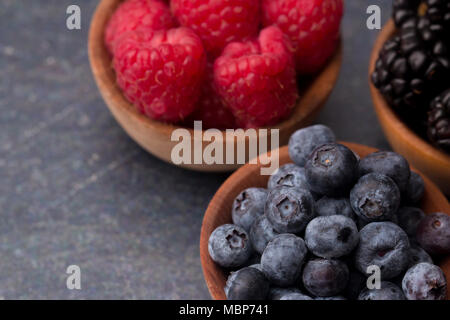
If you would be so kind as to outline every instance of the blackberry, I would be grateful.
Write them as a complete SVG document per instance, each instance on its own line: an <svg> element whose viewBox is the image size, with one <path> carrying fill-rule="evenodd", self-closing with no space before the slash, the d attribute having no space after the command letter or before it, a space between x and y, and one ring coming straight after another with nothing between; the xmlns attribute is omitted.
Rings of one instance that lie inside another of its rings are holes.
<svg viewBox="0 0 450 320"><path fill-rule="evenodd" d="M450 153L450 89L437 97L432 101L430 110L428 114L427 130L428 136L431 142L438 147L447 152Z"/></svg>
<svg viewBox="0 0 450 320"><path fill-rule="evenodd" d="M435 54L444 52L445 45L441 42L437 43L434 50L427 49L416 29L412 28L405 28L392 38L385 43L376 64L376 68L372 75L372 81L389 103L402 117L407 115L406 119L413 125L420 125L425 116L429 103L438 93L444 89L443 86L450 73L449 64L449 60L444 56Z"/></svg>
<svg viewBox="0 0 450 320"><path fill-rule="evenodd" d="M409 0L399 0L394 2L394 19L398 28L398 32L384 44L372 76L372 81L389 103L411 127L417 130L419 134L424 134L424 121L429 104L434 97L445 89L445 84L450 77L450 65L448 35L450 31L449 22L449 6L446 1L430 0L425 1Z"/></svg>
<svg viewBox="0 0 450 320"><path fill-rule="evenodd" d="M395 23L398 28L408 27L416 24L422 36L425 41L436 41L437 38L445 39L444 33L450 29L450 3L446 0L393 0L393 16Z"/></svg>

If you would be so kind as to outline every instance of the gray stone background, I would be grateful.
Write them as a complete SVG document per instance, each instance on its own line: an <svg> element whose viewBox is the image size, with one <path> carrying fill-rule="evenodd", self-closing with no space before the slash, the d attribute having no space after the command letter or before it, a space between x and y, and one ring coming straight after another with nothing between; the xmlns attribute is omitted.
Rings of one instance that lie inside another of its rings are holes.
<svg viewBox="0 0 450 320"><path fill-rule="evenodd" d="M97 1L80 0L0 0L0 294L0 298L15 299L209 299L199 260L199 236L203 214L211 198L227 175L191 172L163 163L145 152L122 131L106 108L92 78L86 50L88 27ZM380 4L384 21L389 17L391 0L347 0L345 17L343 23L344 59L339 81L324 110L316 121L332 126L339 139L357 142L380 148L388 148L373 111L367 83L368 58L377 32L366 29L366 9L369 4ZM70 31L65 28L66 9L69 4L78 4L82 11L82 30ZM66 287L66 267L72 264L80 265L82 273L82 291L69 291Z"/></svg>

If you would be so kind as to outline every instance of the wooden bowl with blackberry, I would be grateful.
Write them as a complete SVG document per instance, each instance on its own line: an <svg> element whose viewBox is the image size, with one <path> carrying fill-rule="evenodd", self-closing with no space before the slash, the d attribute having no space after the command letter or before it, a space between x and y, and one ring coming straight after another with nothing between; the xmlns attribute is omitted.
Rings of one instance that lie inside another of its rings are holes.
<svg viewBox="0 0 450 320"><path fill-rule="evenodd" d="M191 8L194 2L178 0L167 1L157 0L102 0L98 6L91 23L88 46L92 72L103 98L113 115L130 137L146 150L162 160L173 163L172 152L181 141L191 144L191 156L195 155L193 148L201 146L201 154L213 142L220 145L223 151L223 164L218 161L211 164L182 157L179 166L200 171L231 171L245 163L234 154L234 161L229 161L227 155L228 145L236 149L239 144L245 143L247 162L249 159L249 144L258 145L259 140L266 139L271 150L271 129L279 129L279 144L286 144L292 132L311 123L324 105L336 82L342 61L339 30L342 13L342 5L321 10L320 14L333 15L333 25L328 26L326 36L313 42L306 39L301 50L297 50L302 57L296 59L288 37L282 36L290 30L271 26L273 18L268 12L263 21L259 0L240 1L240 8L232 9L233 2L213 1L210 7L204 6L202 11ZM231 20L220 25L227 28L208 32L218 26L210 26L208 21L200 22L210 16L222 16L214 10L230 13L221 18ZM259 128L270 129L256 136L242 131L227 135L226 129ZM194 120L202 120L202 131L193 129ZM203 135L208 128L220 129L207 137ZM179 136L171 137L176 129L182 129L183 139ZM226 47L224 41L235 42L234 47ZM305 17L305 26L310 25L310 19ZM319 44L319 48L307 48L313 45Z"/></svg>
<svg viewBox="0 0 450 320"><path fill-rule="evenodd" d="M393 149L407 158L411 164L423 172L437 184L445 194L450 195L450 36L450 1L416 1L394 1L393 17L384 27L375 43L370 61L369 76L370 87L375 109L383 130Z"/></svg>
<svg viewBox="0 0 450 320"><path fill-rule="evenodd" d="M262 175L260 165L246 165L229 177L213 197L204 216L200 242L200 254L205 280L213 299L250 300L256 299L285 300L441 300L448 298L450 274L450 204L434 183L421 173L410 167L406 159L399 154L352 143L337 142L331 130L322 124L298 130L291 138L289 144L279 150L280 168L270 176ZM374 275L374 266L379 268L380 288L367 288L367 278Z"/></svg>

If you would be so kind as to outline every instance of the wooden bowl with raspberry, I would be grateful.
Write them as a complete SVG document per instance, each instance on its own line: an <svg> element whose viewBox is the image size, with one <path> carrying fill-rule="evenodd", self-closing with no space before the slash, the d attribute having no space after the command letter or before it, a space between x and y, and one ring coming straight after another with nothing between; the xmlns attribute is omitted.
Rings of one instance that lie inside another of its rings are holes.
<svg viewBox="0 0 450 320"><path fill-rule="evenodd" d="M187 136L192 150L192 156L197 152L193 148L200 146L202 156L204 149L212 143L204 140L205 126L200 130L194 130L191 125L186 127L186 121L173 121L177 117L192 120L193 116L177 113L177 110L199 109L198 103L191 103L193 92L186 81L181 84L175 92L168 92L177 97L170 106L153 103L150 107L140 102L132 104L130 100L139 100L145 94L147 98L151 93L143 91L139 91L140 97L131 96L136 92L135 87L128 80L122 78L118 82L118 76L127 77L126 64L121 64L127 56L126 50L121 52L124 59L115 64L109 46L105 45L105 37L110 19L115 14L116 10L125 1L119 0L102 0L98 6L93 17L91 24L88 43L89 55L92 71L99 90L107 106L117 121L132 139L151 154L165 161L176 165L194 170L216 172L234 170L243 165L244 161L237 161L237 151L233 154L232 160L227 160L226 155L227 145L236 151L240 144L245 145L245 162L250 160L249 145L258 146L260 139L266 139L270 151L271 129L279 129L279 145L287 144L289 137L295 130L311 124L327 100L337 80L342 60L342 47L338 39L337 48L321 69L313 75L303 77L298 87L298 96L289 116L284 117L273 125L262 125L258 122L252 123L252 127L267 129L267 133L253 136L238 131L231 135L226 135L226 130L221 130L214 141L216 145L221 146L224 152L223 161L209 162L202 158L199 163L195 161L174 161L172 154L174 150L180 143L179 133ZM176 31L168 31L160 38L156 32L151 41L163 38L180 39L187 39L183 35L184 30L177 29L175 24ZM273 96L267 99L263 96L258 97L259 103L270 109ZM223 120L219 112L212 115L205 115L204 123L208 120ZM172 108L170 115L162 114L162 109L166 110ZM274 50L271 41L265 41L267 47ZM223 92L230 92L230 88L224 85ZM118 64L122 69L122 74L118 75ZM247 118L242 126L250 126ZM240 105L236 105L234 111L239 112ZM287 95L282 94L277 96L281 100ZM129 44L133 42L133 37L128 37ZM235 128L236 124L231 124L229 128ZM146 33L143 37L152 38ZM177 32L183 36L177 38ZM164 92L166 87L159 88ZM173 90L167 87L167 91ZM281 82L280 87L285 85ZM192 70L191 74L196 75Z"/></svg>
<svg viewBox="0 0 450 320"><path fill-rule="evenodd" d="M261 165L255 165L247 164L231 175L222 185L218 190L210 202L205 214L203 221L200 239L200 256L205 280L212 298L216 300L225 300L226 297L224 289L228 274L225 270L212 260L208 250L208 242L211 234L216 228L225 224L232 223L232 207L234 199L244 190L248 188L267 188L268 181L270 176L260 174ZM411 168L422 177L425 185L423 197L419 204L425 214L430 214L436 212L442 212L450 215L450 206L445 196L441 193L439 189L433 182L420 172ZM376 151L377 149L358 144L346 142L340 142L349 148L362 158ZM448 282L450 278L450 257L446 257L435 261L441 268L445 274ZM292 162L289 155L287 146L279 148L280 166L287 164ZM450 285L447 288L447 300L450 296Z"/></svg>
<svg viewBox="0 0 450 320"><path fill-rule="evenodd" d="M373 83L371 77L376 67L376 63L380 53L386 41L392 37L396 31L394 21L390 20L383 28L378 37L373 48L369 68L369 83L375 110L382 128L387 139L394 150L402 155L415 167L424 173L437 184L446 195L450 195L450 155L437 148L428 141L421 137L406 124L391 107L383 96Z"/></svg>

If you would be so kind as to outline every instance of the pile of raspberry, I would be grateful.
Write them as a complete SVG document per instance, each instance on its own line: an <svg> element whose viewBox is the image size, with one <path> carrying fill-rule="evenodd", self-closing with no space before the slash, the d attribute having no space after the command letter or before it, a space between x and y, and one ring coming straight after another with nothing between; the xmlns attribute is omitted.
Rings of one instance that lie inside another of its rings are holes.
<svg viewBox="0 0 450 320"><path fill-rule="evenodd" d="M343 12L343 0L170 0L125 0L118 7L108 22L105 34L105 43L112 56L118 84L126 97L138 110L150 118L164 122L191 126L194 120L202 121L203 128L253 128L274 125L289 116L299 97L297 82L298 76L308 76L321 70L338 46L340 23Z"/></svg>

